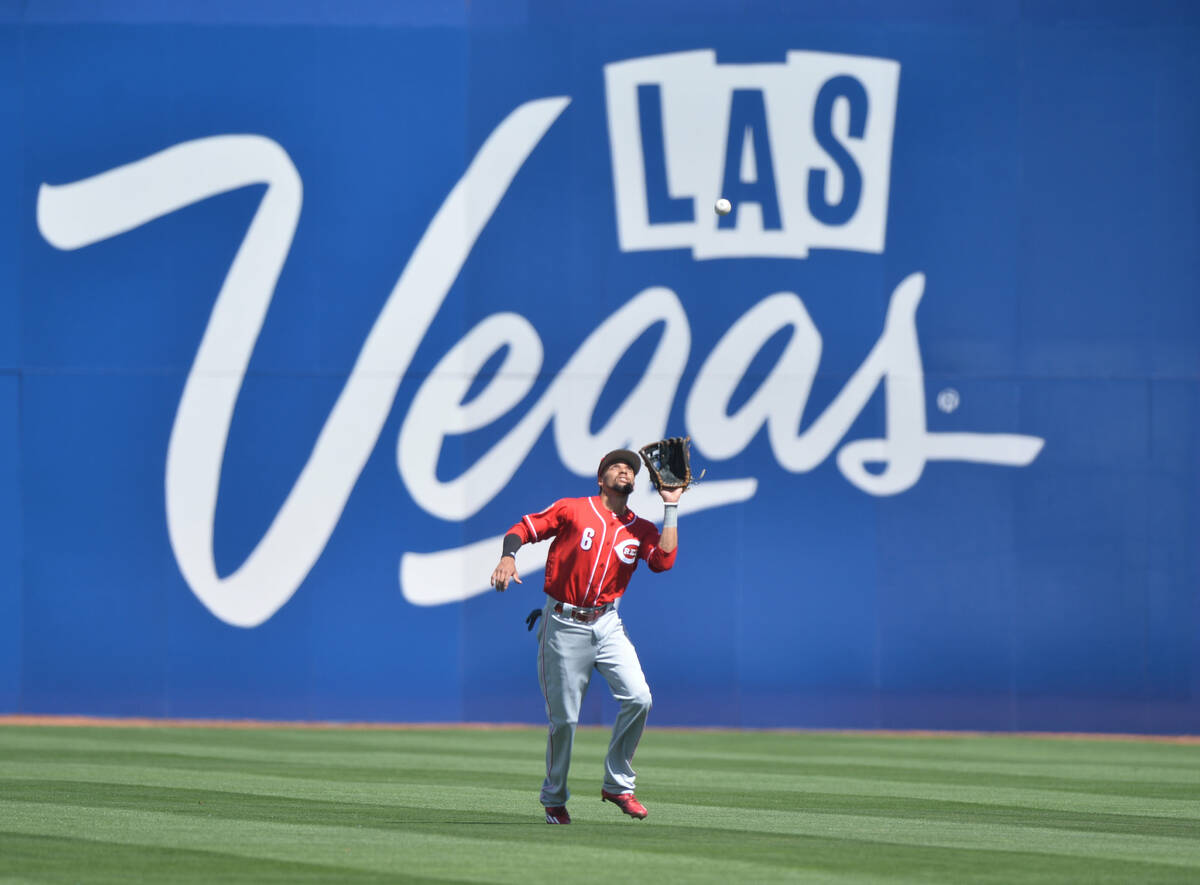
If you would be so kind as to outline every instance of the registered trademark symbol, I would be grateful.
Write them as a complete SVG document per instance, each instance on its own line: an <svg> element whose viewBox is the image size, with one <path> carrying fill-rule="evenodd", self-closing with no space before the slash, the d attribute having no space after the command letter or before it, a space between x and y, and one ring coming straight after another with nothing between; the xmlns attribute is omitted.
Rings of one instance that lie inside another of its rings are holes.
<svg viewBox="0 0 1200 885"><path fill-rule="evenodd" d="M940 411L947 414L955 411L960 406L960 396L957 390L953 388L946 388L938 393L936 400L937 405Z"/></svg>

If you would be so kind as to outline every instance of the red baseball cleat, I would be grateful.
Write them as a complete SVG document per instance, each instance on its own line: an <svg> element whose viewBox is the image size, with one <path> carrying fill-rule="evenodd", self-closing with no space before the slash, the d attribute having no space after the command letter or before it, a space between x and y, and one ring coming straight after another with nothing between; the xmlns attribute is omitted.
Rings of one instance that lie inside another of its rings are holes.
<svg viewBox="0 0 1200 885"><path fill-rule="evenodd" d="M614 794L602 790L602 801L613 802L626 814L636 819L645 819L648 815L648 811L636 798L633 792Z"/></svg>
<svg viewBox="0 0 1200 885"><path fill-rule="evenodd" d="M546 817L547 824L571 824L571 819L565 806L549 806L545 807Z"/></svg>

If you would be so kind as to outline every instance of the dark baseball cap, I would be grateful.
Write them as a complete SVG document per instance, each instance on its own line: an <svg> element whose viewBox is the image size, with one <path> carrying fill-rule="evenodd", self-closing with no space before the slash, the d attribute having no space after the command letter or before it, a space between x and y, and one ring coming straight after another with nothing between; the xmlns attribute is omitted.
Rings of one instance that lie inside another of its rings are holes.
<svg viewBox="0 0 1200 885"><path fill-rule="evenodd" d="M640 458L638 454L628 449L618 449L610 452L603 457L599 465L597 473L598 478L602 476L607 469L614 464L619 463L623 463L629 465L636 476L641 464Z"/></svg>

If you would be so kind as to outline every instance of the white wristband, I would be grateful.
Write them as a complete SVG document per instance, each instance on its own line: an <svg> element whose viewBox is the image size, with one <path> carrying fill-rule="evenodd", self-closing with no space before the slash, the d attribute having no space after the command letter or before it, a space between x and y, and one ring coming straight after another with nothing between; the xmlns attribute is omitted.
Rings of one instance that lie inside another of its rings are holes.
<svg viewBox="0 0 1200 885"><path fill-rule="evenodd" d="M664 509L663 526L664 530L670 528L676 528L678 523L678 503L664 503Z"/></svg>

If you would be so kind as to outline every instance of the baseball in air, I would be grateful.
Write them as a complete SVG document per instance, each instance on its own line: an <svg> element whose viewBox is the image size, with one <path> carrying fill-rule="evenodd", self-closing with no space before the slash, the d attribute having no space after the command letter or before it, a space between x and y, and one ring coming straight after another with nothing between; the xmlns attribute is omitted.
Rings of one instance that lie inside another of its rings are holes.
<svg viewBox="0 0 1200 885"><path fill-rule="evenodd" d="M730 212L732 207L730 201L724 198L721 198L716 201L714 208L716 213L722 216L726 215Z"/></svg>

